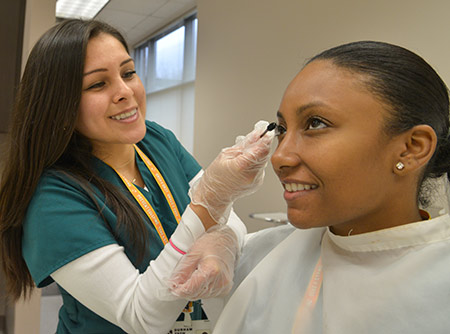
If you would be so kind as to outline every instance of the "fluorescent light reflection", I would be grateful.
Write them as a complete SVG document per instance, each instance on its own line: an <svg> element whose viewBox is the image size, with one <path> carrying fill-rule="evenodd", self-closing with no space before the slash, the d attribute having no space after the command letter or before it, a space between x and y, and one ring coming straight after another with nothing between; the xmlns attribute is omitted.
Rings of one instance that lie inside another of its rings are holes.
<svg viewBox="0 0 450 334"><path fill-rule="evenodd" d="M95 17L98 13L110 0L57 0L56 5L56 18L70 18L91 19Z"/></svg>

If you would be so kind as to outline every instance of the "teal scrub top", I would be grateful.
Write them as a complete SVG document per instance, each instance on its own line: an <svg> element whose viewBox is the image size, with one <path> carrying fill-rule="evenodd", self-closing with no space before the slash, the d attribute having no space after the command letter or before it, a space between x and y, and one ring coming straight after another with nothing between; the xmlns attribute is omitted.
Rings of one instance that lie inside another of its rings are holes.
<svg viewBox="0 0 450 334"><path fill-rule="evenodd" d="M99 213L96 205L81 186L67 176L49 169L42 176L27 210L23 228L22 252L29 270L37 286L44 287L54 282L50 275L59 268L83 255L101 247L115 243L123 246L126 254L132 263L135 263L132 246L127 240L127 236L120 234L116 241L110 231L116 228L116 215L104 202L104 198L97 189L96 198L102 210L104 220ZM202 168L182 146L172 132L152 122L146 122L147 131L143 140L138 143L139 148L152 160L163 176L172 193L181 215L190 201L188 194L189 182ZM63 300L63 305L60 310L57 333L109 333L107 334L124 333L121 329L100 317L85 307L59 286ZM153 207L161 222L169 239L177 226L177 222L163 194L151 173L136 152L137 164L148 190L142 192ZM146 270L150 261L158 256L164 245L149 219L142 210L142 215L147 224L150 239L147 256L137 268L141 274ZM98 175L116 185L132 198L126 187L113 169L98 159L94 159L93 163Z"/></svg>

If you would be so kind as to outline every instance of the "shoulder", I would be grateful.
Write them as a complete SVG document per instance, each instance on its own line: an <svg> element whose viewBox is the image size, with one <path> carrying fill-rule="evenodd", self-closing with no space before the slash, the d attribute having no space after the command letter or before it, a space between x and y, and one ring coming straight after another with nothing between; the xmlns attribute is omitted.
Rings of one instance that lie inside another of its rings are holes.
<svg viewBox="0 0 450 334"><path fill-rule="evenodd" d="M176 137L173 132L154 122L146 120L147 132L143 140L138 145L158 167L171 166L172 169L176 169L175 166L182 168L185 172L189 181L200 171L201 167L195 159L183 146Z"/></svg>
<svg viewBox="0 0 450 334"><path fill-rule="evenodd" d="M60 195L63 193L69 193L73 192L78 193L83 192L82 186L76 181L74 177L67 173L55 170L47 170L42 174L41 178L40 178L33 197L33 200L38 200L45 196Z"/></svg>
<svg viewBox="0 0 450 334"><path fill-rule="evenodd" d="M243 279L271 253L275 251L282 243L285 247L289 243L289 247L294 246L296 257L311 253L313 249L320 249L320 244L326 228L316 228L303 230L296 228L290 224L266 229L248 235L239 263L236 269L236 283L240 283Z"/></svg>
<svg viewBox="0 0 450 334"><path fill-rule="evenodd" d="M24 222L24 230L41 229L45 226L49 225L54 219L54 223L63 226L63 222L69 221L73 217L85 214L95 217L99 216L98 206L103 207L104 199L94 187L83 185L68 173L51 170L45 172L41 177L27 209ZM42 221L42 217L47 218ZM53 229L49 227L49 232ZM102 210L106 210L105 206Z"/></svg>
<svg viewBox="0 0 450 334"><path fill-rule="evenodd" d="M147 130L147 133L153 131L163 133L170 130L168 130L162 126L157 123L152 121L146 120L145 122Z"/></svg>
<svg viewBox="0 0 450 334"><path fill-rule="evenodd" d="M245 243L236 271L238 281L243 278L265 257L278 245L296 230L296 228L289 224L286 225L269 228L247 235Z"/></svg>
<svg viewBox="0 0 450 334"><path fill-rule="evenodd" d="M155 122L146 120L146 134L143 140L143 142L149 140L151 139L149 138L158 138L175 142L179 143L178 142L174 133L170 130L162 126Z"/></svg>
<svg viewBox="0 0 450 334"><path fill-rule="evenodd" d="M137 145L142 149L147 150L149 154L153 155L157 152L160 152L164 155L170 154L170 153L178 155L183 151L184 151L182 145L178 140L175 135L172 131L152 121L146 120L146 134L142 140Z"/></svg>
<svg viewBox="0 0 450 334"><path fill-rule="evenodd" d="M244 252L249 253L253 250L264 246L265 251L269 252L283 240L293 232L297 229L289 223L285 225L279 226L265 229L254 233L248 234L246 240L244 248Z"/></svg>
<svg viewBox="0 0 450 334"><path fill-rule="evenodd" d="M23 224L22 248L23 256L28 266L30 272L37 285L41 287L50 282L49 275L58 268L88 252L108 244L117 242L106 225L102 216L107 217L111 222L116 217L100 200L94 201L92 197L76 180L61 172L48 171L41 178L26 213ZM99 213L98 207L102 207L102 214Z"/></svg>
<svg viewBox="0 0 450 334"><path fill-rule="evenodd" d="M47 170L42 175L38 183L29 206L31 208L45 204L45 202L53 204L58 203L63 203L66 201L72 201L83 202L83 204L91 203L94 195L98 201L98 196L102 197L96 188L90 184L87 186L78 181L74 176L66 172L55 170Z"/></svg>

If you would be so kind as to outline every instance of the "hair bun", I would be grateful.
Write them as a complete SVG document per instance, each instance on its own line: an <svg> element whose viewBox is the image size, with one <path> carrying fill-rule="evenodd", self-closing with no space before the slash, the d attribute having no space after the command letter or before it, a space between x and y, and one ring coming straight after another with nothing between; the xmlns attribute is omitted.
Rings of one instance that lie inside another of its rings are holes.
<svg viewBox="0 0 450 334"><path fill-rule="evenodd" d="M446 139L442 139L441 141L438 141L438 146L435 155L434 159L430 165L430 173L435 177L439 177L446 173L450 181L450 135L448 135Z"/></svg>

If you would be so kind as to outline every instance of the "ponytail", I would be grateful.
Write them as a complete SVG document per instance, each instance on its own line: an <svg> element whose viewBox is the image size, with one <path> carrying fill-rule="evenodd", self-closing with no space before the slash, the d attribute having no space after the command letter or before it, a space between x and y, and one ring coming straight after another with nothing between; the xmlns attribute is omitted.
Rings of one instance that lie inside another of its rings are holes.
<svg viewBox="0 0 450 334"><path fill-rule="evenodd" d="M426 173L429 177L433 178L437 178L447 174L447 178L450 182L450 138L448 135L447 138L439 140L437 146L435 153L433 157L428 165L428 169Z"/></svg>

